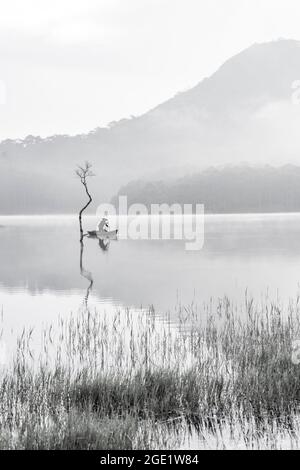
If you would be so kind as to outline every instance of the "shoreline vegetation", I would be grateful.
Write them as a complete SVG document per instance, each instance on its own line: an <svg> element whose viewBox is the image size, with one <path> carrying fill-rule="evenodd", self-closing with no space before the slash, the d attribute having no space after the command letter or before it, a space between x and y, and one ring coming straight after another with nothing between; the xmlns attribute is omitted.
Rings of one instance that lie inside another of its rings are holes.
<svg viewBox="0 0 300 470"><path fill-rule="evenodd" d="M12 358L1 370L0 383L0 449L133 449L212 448L271 449L300 447L300 367L295 346L300 338L300 297L290 302L287 308L271 301L259 306L246 298L241 312L226 298L201 310L193 304L187 307L178 306L179 327L172 324L170 315L163 321L157 318L152 308L148 312L118 311L112 316L83 308L80 312L45 328L42 333L38 352L33 346L34 330L24 330L17 340L17 346Z"/></svg>

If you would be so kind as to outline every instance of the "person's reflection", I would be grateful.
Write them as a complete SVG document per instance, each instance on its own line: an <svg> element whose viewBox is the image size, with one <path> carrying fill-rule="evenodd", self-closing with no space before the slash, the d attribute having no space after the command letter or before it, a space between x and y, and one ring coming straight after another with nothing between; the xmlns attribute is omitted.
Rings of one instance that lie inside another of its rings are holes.
<svg viewBox="0 0 300 470"><path fill-rule="evenodd" d="M110 243L110 240L108 239L99 239L99 246L103 251L107 251L109 247Z"/></svg>
<svg viewBox="0 0 300 470"><path fill-rule="evenodd" d="M88 301L91 289L92 289L93 283L94 282L93 279L92 273L86 270L83 265L84 245L83 241L81 241L80 244L80 272L81 276L82 276L89 281L89 284L87 288L86 294L84 299L84 303L87 308L88 305Z"/></svg>

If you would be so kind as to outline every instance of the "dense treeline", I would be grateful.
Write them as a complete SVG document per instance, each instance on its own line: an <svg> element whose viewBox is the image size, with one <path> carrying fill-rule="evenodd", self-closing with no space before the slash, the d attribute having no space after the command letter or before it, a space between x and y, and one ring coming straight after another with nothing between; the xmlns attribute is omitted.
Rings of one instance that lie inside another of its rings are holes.
<svg viewBox="0 0 300 470"><path fill-rule="evenodd" d="M157 181L151 182L134 181L121 188L118 194L128 195L128 204L137 203L142 203L148 206L153 203L169 203L191 204L204 203L206 212L215 213L262 212L295 212L300 211L300 167L291 165L278 168L268 166L257 168L244 166L221 168L223 169L211 168L198 174L187 176L172 182ZM113 198L113 202L117 204L117 196Z"/></svg>

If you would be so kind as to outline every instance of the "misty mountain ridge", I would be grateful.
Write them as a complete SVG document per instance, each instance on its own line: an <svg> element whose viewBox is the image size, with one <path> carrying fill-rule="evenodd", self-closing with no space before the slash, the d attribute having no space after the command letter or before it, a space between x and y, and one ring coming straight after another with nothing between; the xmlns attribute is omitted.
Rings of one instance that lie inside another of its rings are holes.
<svg viewBox="0 0 300 470"><path fill-rule="evenodd" d="M281 40L263 44L256 44L235 56L222 65L210 78L206 78L195 87L179 94L141 116L113 123L107 128L99 128L87 134L75 136L59 135L43 139L39 137L30 136L22 140L5 140L0 145L0 213L27 213L76 212L84 197L78 183L73 176L73 169L84 160L92 161L97 178L91 179L91 187L96 205L114 195L120 186L134 179L156 179L161 172L166 179L185 174L187 166L196 172L211 166L239 165L242 161L254 165L271 165L300 164L300 106L293 105L292 96L293 92L292 85L296 80L300 80L300 41Z"/></svg>

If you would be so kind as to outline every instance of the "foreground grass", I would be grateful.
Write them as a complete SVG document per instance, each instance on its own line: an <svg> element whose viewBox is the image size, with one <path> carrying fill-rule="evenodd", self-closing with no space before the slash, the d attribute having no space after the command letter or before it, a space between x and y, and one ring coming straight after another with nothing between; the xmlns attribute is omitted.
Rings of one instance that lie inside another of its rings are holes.
<svg viewBox="0 0 300 470"><path fill-rule="evenodd" d="M153 312L143 313L117 312L113 318L84 310L77 316L45 329L38 356L32 352L33 333L24 331L18 341L16 353L9 367L2 371L0 382L0 448L35 449L138 449L183 447L218 448L300 448L300 413L300 367L293 352L293 342L300 337L299 299L284 310L277 304L268 303L259 308L247 300L241 311L235 311L228 300L224 299L215 309L211 306L200 313L194 306L178 311L181 320L179 329L155 319Z"/></svg>

